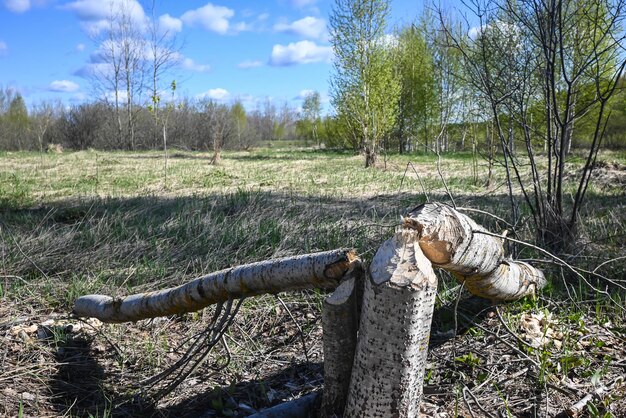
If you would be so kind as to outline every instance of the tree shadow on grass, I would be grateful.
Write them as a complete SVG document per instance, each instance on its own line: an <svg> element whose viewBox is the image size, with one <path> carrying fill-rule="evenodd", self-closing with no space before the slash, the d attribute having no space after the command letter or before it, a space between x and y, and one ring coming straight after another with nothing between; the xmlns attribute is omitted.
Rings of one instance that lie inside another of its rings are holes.
<svg viewBox="0 0 626 418"><path fill-rule="evenodd" d="M144 410L144 414L181 418L204 417L245 417L265 409L302 396L321 388L323 381L323 364L314 362L301 362L292 364L261 379L253 379L226 386L216 386L209 390L170 404L164 407Z"/></svg>
<svg viewBox="0 0 626 418"><path fill-rule="evenodd" d="M102 383L105 373L104 369L93 355L92 339L84 334L72 335L70 326L40 327L39 332L43 337L44 342L49 344L56 348L54 356L58 365L56 374L50 377L49 386L51 394L51 401L54 407L60 415L69 414L79 416L105 416L111 409L111 404L102 387Z"/></svg>

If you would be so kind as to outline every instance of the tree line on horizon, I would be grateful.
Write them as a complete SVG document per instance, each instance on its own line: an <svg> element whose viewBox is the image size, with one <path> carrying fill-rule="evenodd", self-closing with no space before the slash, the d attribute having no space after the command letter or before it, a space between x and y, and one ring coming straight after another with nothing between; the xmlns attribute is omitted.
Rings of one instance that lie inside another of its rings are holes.
<svg viewBox="0 0 626 418"><path fill-rule="evenodd" d="M67 107L58 102L41 102L28 110L20 93L8 87L0 89L0 150L45 150L49 144L58 144L70 149L135 150L173 148L196 150L245 149L282 140L304 140L307 144L360 151L366 156L366 165L375 164L377 154L391 152L440 152L474 150L491 158L502 151L503 142L511 153L531 142L541 152L549 152L549 133L558 128L559 118L549 121L545 111L548 100L568 110L564 127L566 154L572 148L587 148L593 141L600 102L598 89L613 87L601 114L603 146L617 149L626 146L626 79L621 75L623 48L608 38L619 36L623 15L620 1L616 10L602 0L591 2L573 1L562 11L561 25L568 25L568 35L554 41L555 61L551 67L563 67L562 73L551 79L553 91L547 91L539 43L530 29L550 25L550 20L529 22L530 12L539 4L530 0L483 0L472 2L480 26L471 28L441 10L428 10L412 23L390 31L387 25L389 0L337 0L329 20L331 40L336 56L331 77L331 114L323 116L319 92L312 92L304 98L302 109L267 99L249 110L238 100L229 103L208 99L177 98L176 83L169 78L179 56L176 36L160 30L157 19L142 30L136 28L123 7L111 14L108 27L95 40L102 60L108 63L108 70L91 74L92 88L99 99ZM599 50L612 52L592 62L584 59ZM565 30L553 27L555 35ZM585 36L595 30L596 37Z"/></svg>

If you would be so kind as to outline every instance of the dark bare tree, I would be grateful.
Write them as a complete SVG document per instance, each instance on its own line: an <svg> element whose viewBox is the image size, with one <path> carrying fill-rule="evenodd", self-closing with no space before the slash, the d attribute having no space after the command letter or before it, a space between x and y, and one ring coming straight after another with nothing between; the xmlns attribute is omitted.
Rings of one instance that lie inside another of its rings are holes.
<svg viewBox="0 0 626 418"><path fill-rule="evenodd" d="M595 0L589 2L557 0L546 2L538 0L472 0L469 4L480 22L474 37L459 37L442 21L449 44L463 54L469 78L489 104L495 133L501 143L502 161L507 171L514 223L519 220L519 213L511 185L518 184L533 219L540 242L560 251L575 238L581 205L584 200L608 119L607 105L615 92L626 63L624 56L625 35L622 29L625 1ZM571 206L564 205L566 194L564 187L567 154L576 124L583 119L594 127L586 152L585 165L578 178ZM529 169L527 174L512 148L512 123L521 133ZM546 166L539 163L537 156L545 148L547 155Z"/></svg>

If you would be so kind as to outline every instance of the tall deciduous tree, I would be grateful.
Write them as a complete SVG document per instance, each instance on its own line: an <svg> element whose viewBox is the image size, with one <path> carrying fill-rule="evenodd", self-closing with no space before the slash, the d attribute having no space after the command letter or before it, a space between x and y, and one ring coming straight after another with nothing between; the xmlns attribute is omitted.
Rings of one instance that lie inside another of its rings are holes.
<svg viewBox="0 0 626 418"><path fill-rule="evenodd" d="M307 128L310 128L310 136L314 143L318 145L320 144L319 137L319 129L321 109L321 101L319 91L314 91L307 94L304 98L302 106L303 119L308 124ZM309 131L304 134L308 136Z"/></svg>
<svg viewBox="0 0 626 418"><path fill-rule="evenodd" d="M161 103L161 93L165 88L163 84L164 75L179 63L180 59L180 45L177 39L175 32L164 27L156 16L156 8L155 1L153 0L151 8L151 18L148 29L149 35L148 46L149 44L149 69L151 81L150 91L152 106L152 112L155 124L155 132L159 131ZM166 132L163 129L163 142L165 147L166 140L165 136ZM166 113L170 112L166 105ZM173 83L169 85L173 88ZM166 114L166 118L170 115Z"/></svg>
<svg viewBox="0 0 626 418"><path fill-rule="evenodd" d="M227 105L219 103L211 99L205 99L200 104L208 129L208 139L209 145L213 150L213 154L210 163L216 165L220 163L221 159L221 152L225 143L232 133L232 120L230 117L230 109Z"/></svg>
<svg viewBox="0 0 626 418"><path fill-rule="evenodd" d="M39 151L43 153L44 147L44 139L48 129L54 120L61 113L62 105L60 102L53 103L44 101L35 106L34 105L31 121L32 127L37 139Z"/></svg>
<svg viewBox="0 0 626 418"><path fill-rule="evenodd" d="M247 130L248 124L246 112L244 106L240 100L236 100L231 106L230 112L234 127L234 134L237 140L236 147L238 149L242 149L250 147L247 140Z"/></svg>
<svg viewBox="0 0 626 418"><path fill-rule="evenodd" d="M401 85L395 131L398 138L399 151L403 152L407 147L413 148L420 132L425 132L430 118L430 109L436 106L436 81L434 72L432 55L427 43L424 32L421 28L415 25L410 25L400 31L398 37L398 44L396 52L397 70Z"/></svg>
<svg viewBox="0 0 626 418"><path fill-rule="evenodd" d="M395 122L400 85L394 74L392 51L394 40L385 33L390 3L386 0L336 0L330 19L331 41L335 55L334 64L334 72L331 79L331 92L332 102L338 114L347 121L346 125L360 141L360 147L365 155L365 167L374 166L380 142L391 133Z"/></svg>
<svg viewBox="0 0 626 418"><path fill-rule="evenodd" d="M12 143L12 148L22 150L25 144L24 144L29 126L29 121L28 112L23 98L19 92L11 99L5 118L7 127L8 127L9 139Z"/></svg>

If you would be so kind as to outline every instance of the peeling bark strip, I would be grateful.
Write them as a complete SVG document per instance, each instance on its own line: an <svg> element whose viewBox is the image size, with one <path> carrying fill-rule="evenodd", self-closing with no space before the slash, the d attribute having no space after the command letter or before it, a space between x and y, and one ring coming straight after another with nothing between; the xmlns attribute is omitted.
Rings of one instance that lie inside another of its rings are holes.
<svg viewBox="0 0 626 418"><path fill-rule="evenodd" d="M417 230L419 234L419 244L424 254L434 265L451 272L474 295L497 301L514 300L533 293L547 283L542 271L524 262L504 259L503 239L480 233L488 231L475 223L472 219L450 207L439 203L428 203L418 206L403 219L403 227Z"/></svg>
<svg viewBox="0 0 626 418"><path fill-rule="evenodd" d="M324 356L324 386L321 405L318 417L322 418L342 416L347 398L355 350L357 342L358 321L357 304L357 288L363 279L364 273L363 268L359 265L349 273L348 279L342 282L336 290L324 300L322 311L323 344Z"/></svg>
<svg viewBox="0 0 626 418"><path fill-rule="evenodd" d="M431 324L436 292L437 280L431 265L417 243L418 235L416 231L403 230L387 241L379 248L370 267L370 279L366 281L359 335L347 402L344 417L389 417L406 418L418 416Z"/></svg>
<svg viewBox="0 0 626 418"><path fill-rule="evenodd" d="M285 291L312 288L336 288L343 277L354 264L360 261L353 250L340 249L330 251L271 260L239 266L206 275L174 288L133 295L120 299L102 295L88 295L78 298L75 302L73 312L80 317L95 317L104 322L124 322L195 311L215 303L225 301L231 298L238 298Z"/></svg>

